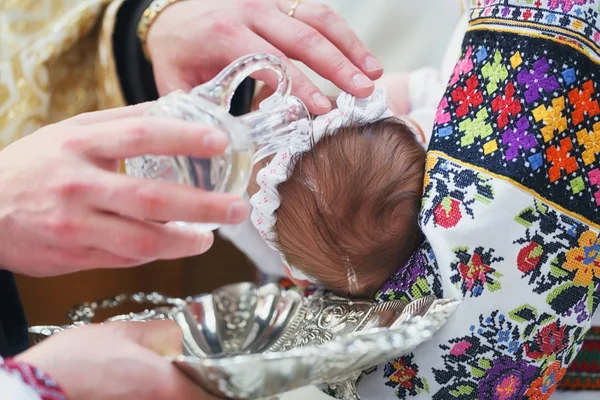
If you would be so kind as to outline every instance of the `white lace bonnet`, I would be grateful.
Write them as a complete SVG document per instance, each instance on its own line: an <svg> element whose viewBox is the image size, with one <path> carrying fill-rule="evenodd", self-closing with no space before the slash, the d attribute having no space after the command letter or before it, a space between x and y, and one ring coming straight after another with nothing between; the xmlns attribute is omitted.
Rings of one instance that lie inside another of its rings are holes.
<svg viewBox="0 0 600 400"><path fill-rule="evenodd" d="M276 223L276 211L281 203L278 191L278 185L288 180L297 159L296 154L307 152L324 136L325 132L334 132L340 127L349 125L356 121L363 123L371 123L388 118L394 115L387 105L387 94L385 89L376 89L372 95L363 99L359 99L347 93L343 93L336 99L337 108L324 115L317 117L312 123L312 137L310 137L310 124L306 121L300 121L297 126L299 140L292 142L287 150L278 152L268 164L258 172L256 178L260 190L249 199L252 206L251 221L266 242L272 249L279 251L277 244L277 236L274 228ZM281 254L283 261L289 269L292 276L297 279L316 283L314 279L307 276L287 262L283 254ZM405 121L408 125L412 127L410 121Z"/></svg>

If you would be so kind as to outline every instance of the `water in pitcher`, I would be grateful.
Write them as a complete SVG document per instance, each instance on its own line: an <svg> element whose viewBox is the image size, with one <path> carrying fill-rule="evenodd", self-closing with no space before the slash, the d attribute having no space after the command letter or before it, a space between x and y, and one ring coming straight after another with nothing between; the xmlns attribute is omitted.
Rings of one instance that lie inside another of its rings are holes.
<svg viewBox="0 0 600 400"><path fill-rule="evenodd" d="M206 159L184 156L160 156L150 155L126 160L126 168L128 173L134 176L178 183L198 188L204 190L242 195L247 187L252 169L256 147L251 139L252 135L248 128L239 123L229 116L225 110L201 98L182 92L177 92L160 99L155 106L148 111L148 115L177 118L183 120L199 122L221 130L229 134L230 144L224 153L211 159ZM173 222L177 225L205 231L215 230L218 224L203 224L183 222Z"/></svg>
<svg viewBox="0 0 600 400"><path fill-rule="evenodd" d="M228 148L222 155L209 159L203 159L186 156L165 156L149 155L126 160L126 169L128 174L143 178L173 182L199 188L203 190L241 195L247 188L251 175L253 165L265 157L287 147L292 141L309 140L312 136L310 116L304 104L296 97L290 96L291 80L280 61L268 54L253 54L241 58L225 69L211 81L195 88L189 93L177 91L159 99L146 114L155 116L168 117L197 122L218 129L227 134L230 142ZM270 70L277 75L279 83L277 90L271 97L262 102L258 110L239 117L234 117L228 113L229 104L236 88L244 79L253 73L263 69ZM182 222L172 222L178 225L202 231L215 230L220 225Z"/></svg>

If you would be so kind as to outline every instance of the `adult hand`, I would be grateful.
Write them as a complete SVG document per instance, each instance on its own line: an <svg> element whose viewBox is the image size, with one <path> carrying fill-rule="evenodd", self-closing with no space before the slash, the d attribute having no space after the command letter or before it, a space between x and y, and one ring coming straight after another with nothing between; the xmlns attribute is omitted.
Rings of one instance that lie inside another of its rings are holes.
<svg viewBox="0 0 600 400"><path fill-rule="evenodd" d="M343 90L359 97L366 97L374 91L373 79L379 78L383 72L382 66L357 37L344 20L323 3L305 3L298 5L293 18L287 15L293 2L289 0L189 0L176 3L166 8L157 18L148 33L147 45L151 56L159 93L164 94L176 89L189 89L212 78L222 69L237 58L250 53L270 53L283 60L293 80L293 93L305 102L310 111L315 114L328 112L332 104L313 83L291 63L289 59L300 60L320 75L334 83ZM275 76L268 73L260 73L255 78L265 81L271 88L276 86Z"/></svg>
<svg viewBox="0 0 600 400"><path fill-rule="evenodd" d="M17 361L23 362L36 367L45 372L61 386L70 400L137 400L141 399L150 400L216 400L198 388L161 355L181 355L181 331L177 325L170 321L149 321L147 322L117 322L104 325L93 325L65 331L44 341L16 357Z"/></svg>
<svg viewBox="0 0 600 400"><path fill-rule="evenodd" d="M0 265L14 272L37 276L46 276L72 272L83 269L120 267L138 265L158 259L173 259L204 253L212 244L213 234L203 234L161 223L176 220L230 224L242 223L248 215L248 206L242 197L219 193L210 193L174 183L145 180L117 173L121 159L147 154L182 155L210 157L220 153L228 146L225 135L198 124L165 118L141 116L149 105L144 104L86 114L44 128L0 150Z"/></svg>

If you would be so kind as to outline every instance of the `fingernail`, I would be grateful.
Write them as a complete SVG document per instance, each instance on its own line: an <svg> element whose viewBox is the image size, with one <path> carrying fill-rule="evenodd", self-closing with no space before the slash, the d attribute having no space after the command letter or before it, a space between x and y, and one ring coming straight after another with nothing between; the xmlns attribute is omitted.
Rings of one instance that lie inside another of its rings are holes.
<svg viewBox="0 0 600 400"><path fill-rule="evenodd" d="M378 61L374 56L370 55L366 57L365 62L365 69L370 72L378 71L383 69L383 67L379 61Z"/></svg>
<svg viewBox="0 0 600 400"><path fill-rule="evenodd" d="M247 218L248 210L248 206L247 201L241 200L233 203L229 206L227 214L227 223L232 224L237 224L243 222Z"/></svg>
<svg viewBox="0 0 600 400"><path fill-rule="evenodd" d="M314 93L312 96L312 100L314 105L319 108L331 109L331 103L327 97L320 93Z"/></svg>
<svg viewBox="0 0 600 400"><path fill-rule="evenodd" d="M214 236L212 232L206 232L208 233L203 233L199 236L198 245L198 254L201 254L209 250L212 246L214 242Z"/></svg>
<svg viewBox="0 0 600 400"><path fill-rule="evenodd" d="M205 136L204 140L204 144L206 148L213 149L222 149L227 147L228 143L228 139L225 134L221 132L215 131Z"/></svg>
<svg viewBox="0 0 600 400"><path fill-rule="evenodd" d="M373 84L373 82L363 74L356 74L352 79L353 85L354 83L355 88L360 89L368 87L371 87Z"/></svg>

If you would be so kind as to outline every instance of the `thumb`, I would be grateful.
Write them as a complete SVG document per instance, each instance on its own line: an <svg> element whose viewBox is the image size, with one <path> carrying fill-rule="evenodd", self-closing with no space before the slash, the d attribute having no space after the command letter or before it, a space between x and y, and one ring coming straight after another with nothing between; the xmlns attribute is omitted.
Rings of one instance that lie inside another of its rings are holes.
<svg viewBox="0 0 600 400"><path fill-rule="evenodd" d="M182 354L182 332L179 326L175 322L168 320L154 320L152 321L138 321L114 322L114 328L118 329L120 333L141 346L146 348L162 356L174 356Z"/></svg>

